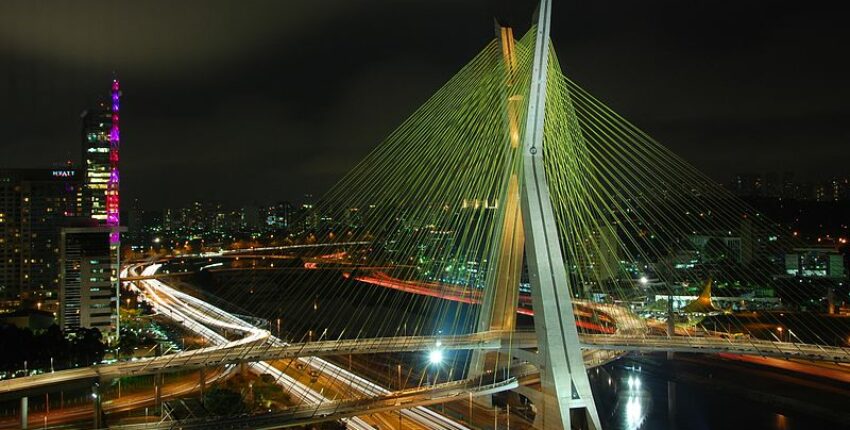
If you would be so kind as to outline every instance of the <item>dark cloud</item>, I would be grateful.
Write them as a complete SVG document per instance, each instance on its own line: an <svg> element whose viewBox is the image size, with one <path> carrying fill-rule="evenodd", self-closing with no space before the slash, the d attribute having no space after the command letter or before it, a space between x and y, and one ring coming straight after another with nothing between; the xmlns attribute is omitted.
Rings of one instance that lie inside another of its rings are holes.
<svg viewBox="0 0 850 430"><path fill-rule="evenodd" d="M66 1L38 2L6 0L0 8L0 166L37 166L79 157L79 112L105 92L114 71L123 79L124 95L122 164L125 196L139 197L148 208L181 204L197 198L215 198L236 203L298 198L305 192L321 193L492 38L494 14L526 30L534 1L257 1ZM791 169L804 174L839 173L850 114L848 72L842 53L848 39L839 11L825 2L792 3L749 1L661 1L629 2L611 0L591 2L555 2L553 39L567 73L636 124L720 180L738 170Z"/></svg>

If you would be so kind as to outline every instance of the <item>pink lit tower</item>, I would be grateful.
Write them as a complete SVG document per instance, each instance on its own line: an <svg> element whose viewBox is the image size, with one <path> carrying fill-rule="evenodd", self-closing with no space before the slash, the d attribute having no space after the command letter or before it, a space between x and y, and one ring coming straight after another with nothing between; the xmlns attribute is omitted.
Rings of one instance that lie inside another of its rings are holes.
<svg viewBox="0 0 850 430"><path fill-rule="evenodd" d="M97 107L83 112L81 116L83 121L82 140L82 167L84 176L83 191L83 204L82 211L85 217L96 220L98 225L116 227L120 225L119 211L120 207L119 189L120 181L119 168L120 124L120 100L121 94L119 80L113 79L111 87L110 99L99 103ZM117 234L115 238L117 244Z"/></svg>
<svg viewBox="0 0 850 430"><path fill-rule="evenodd" d="M109 176L106 193L106 224L115 228L110 235L110 244L118 244L120 240L120 234L117 228L120 224L119 207L120 200L119 195L119 190L120 178L119 174L120 120L119 116L120 112L120 84L117 79L113 79L111 91L111 127L109 133Z"/></svg>
<svg viewBox="0 0 850 430"><path fill-rule="evenodd" d="M74 264L62 264L63 272L60 278L60 300L62 308L60 319L65 328L83 327L98 328L110 344L117 343L120 331L120 321L118 316L120 299L120 253L121 239L119 186L120 110L121 87L118 79L113 79L109 99L99 101L97 106L82 113L82 143L81 172L84 176L82 190L82 218L73 226L62 229L61 260ZM108 276L83 276L83 273L108 273ZM110 309L109 316L105 315L104 306Z"/></svg>

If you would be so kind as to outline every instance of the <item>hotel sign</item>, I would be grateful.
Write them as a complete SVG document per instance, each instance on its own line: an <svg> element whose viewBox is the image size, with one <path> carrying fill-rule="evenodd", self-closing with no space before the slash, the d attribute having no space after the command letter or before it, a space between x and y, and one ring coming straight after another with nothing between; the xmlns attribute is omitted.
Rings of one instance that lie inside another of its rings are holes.
<svg viewBox="0 0 850 430"><path fill-rule="evenodd" d="M70 178L75 176L76 172L75 170L54 170L50 173L53 177L62 178Z"/></svg>

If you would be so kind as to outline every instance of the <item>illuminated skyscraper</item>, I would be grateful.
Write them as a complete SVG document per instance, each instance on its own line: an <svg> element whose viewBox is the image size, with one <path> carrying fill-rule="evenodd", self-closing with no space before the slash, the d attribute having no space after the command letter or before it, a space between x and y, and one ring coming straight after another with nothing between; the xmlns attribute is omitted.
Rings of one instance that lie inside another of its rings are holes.
<svg viewBox="0 0 850 430"><path fill-rule="evenodd" d="M96 110L85 110L82 115L83 125L83 148L82 161L84 192L83 210L85 216L95 219L100 223L106 223L106 195L110 172L109 152L110 154L109 131L111 124L111 113L101 107Z"/></svg>
<svg viewBox="0 0 850 430"><path fill-rule="evenodd" d="M82 167L84 174L83 212L85 216L95 219L102 225L119 226L119 156L120 136L119 121L120 99L120 88L118 80L113 80L110 103L101 102L96 109L87 110L82 113L83 124L82 135Z"/></svg>
<svg viewBox="0 0 850 430"><path fill-rule="evenodd" d="M65 330L80 327L92 327L100 329L109 343L117 342L119 330L118 311L120 281L118 275L120 265L119 172L119 152L120 140L119 117L121 92L118 80L113 80L109 103L100 103L97 109L84 111L82 115L83 125L82 135L83 215L96 225L63 228L61 241L60 308L60 321Z"/></svg>

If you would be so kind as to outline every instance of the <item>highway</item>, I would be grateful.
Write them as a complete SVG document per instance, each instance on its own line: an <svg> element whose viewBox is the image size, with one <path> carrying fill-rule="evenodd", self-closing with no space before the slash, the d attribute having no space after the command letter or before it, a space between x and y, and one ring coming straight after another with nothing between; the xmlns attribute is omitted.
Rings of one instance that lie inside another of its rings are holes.
<svg viewBox="0 0 850 430"><path fill-rule="evenodd" d="M155 279L142 280L135 284L151 303L155 310L182 324L185 328L201 336L214 346L185 352L186 355L206 354L220 352L247 347L260 343L268 342L271 336L267 331L256 328L200 300L178 291ZM323 396L265 362L257 361L249 364L251 371L260 374L269 374L289 392L307 403L321 403L327 401ZM245 337L232 342L208 326L241 332ZM347 427L354 429L370 429L370 425L358 417L346 421ZM162 265L153 264L145 267L140 275L147 276L155 274Z"/></svg>
<svg viewBox="0 0 850 430"><path fill-rule="evenodd" d="M270 375L305 404L329 404L333 402L266 361L287 359L298 360L330 378L350 387L364 397L374 399L393 394L388 390L320 358L335 355L427 351L439 344L442 350L480 349L505 350L507 345L514 349L531 349L537 347L534 332L488 332L457 336L415 336L359 339L320 340L311 342L287 344L275 338L266 330L260 329L235 316L190 295L181 292L154 278L159 265L152 264L144 267L141 273L123 273L143 278L134 283L160 313L182 324L186 329L208 340L209 347L137 361L113 363L13 379L0 383L0 396L7 398L40 394L64 383L106 380L115 378L246 362L253 372ZM617 334L581 335L582 347L591 350L626 351L664 351L714 353L840 363L850 363L850 352L844 348L751 339L735 339L716 337L646 335L645 326L615 315L618 322ZM402 411L406 419L427 426L441 420L439 428L466 428L426 408L415 408ZM353 417L348 424L351 428L369 428L365 421ZM239 333L239 338L230 340L219 334L219 329ZM618 309L602 309L609 314ZM593 360L601 362L605 357Z"/></svg>
<svg viewBox="0 0 850 430"><path fill-rule="evenodd" d="M480 349L508 349L503 345L509 345L513 348L536 348L536 340L533 332L518 332L514 333L488 332L459 336L418 336L318 341L288 344L277 343L267 331L254 328L251 335L237 341L155 358L72 369L7 380L0 383L0 396L18 396L22 393L42 393L50 386L82 380L107 380L119 377L238 363L280 359L355 354L426 351L434 348L439 342L443 350ZM667 351L701 353L723 353L843 363L850 363L850 352L845 348L752 339L731 339L712 337L678 336L589 335L582 334L582 348L624 351ZM193 321L190 316L176 310L173 314L175 318L181 318L187 328L206 337L219 338L219 342L225 342L222 337L202 324ZM199 318L213 324L213 318L203 314ZM172 314L168 308L164 308L166 314ZM160 282L154 280L140 282Z"/></svg>
<svg viewBox="0 0 850 430"><path fill-rule="evenodd" d="M327 402L320 405L305 405L289 409L283 412L249 416L180 422L180 429L217 427L236 423L242 428L249 428L257 430L299 426L341 418L360 415L367 410L371 413L389 411L417 406L443 403L467 398L472 393L476 395L486 395L517 388L518 384L516 377L484 385L479 379L473 379L444 383L425 388L410 389L378 397ZM166 422L155 425L133 425L110 427L114 429L130 430L137 429L172 429L175 424ZM443 425L437 425L428 428L442 429L451 428Z"/></svg>
<svg viewBox="0 0 850 430"><path fill-rule="evenodd" d="M61 408L52 408L48 414L42 411L30 411L29 418L30 428L39 428L46 424L50 426L81 422L90 422L93 410L91 403L87 402L75 406L67 405ZM105 400L102 404L104 411L111 414L139 409L143 407L154 406L156 402L156 396L153 389L127 389L121 397ZM200 389L199 374L193 373L169 380L163 385L161 400L166 400L183 396L196 392ZM229 377L233 372L233 365L222 371L208 372L205 376L205 381L208 386L217 381ZM0 429L16 429L20 427L20 422L19 418L0 421Z"/></svg>
<svg viewBox="0 0 850 430"><path fill-rule="evenodd" d="M220 365L280 359L355 354L426 351L433 349L438 342L443 350L480 349L507 349L506 345L516 348L536 348L536 340L533 332L518 332L514 333L488 332L459 336L418 336L319 341L288 344L276 343L267 331L256 329L251 335L235 342L143 360L100 365L12 379L0 383L0 396L16 395L26 392L43 393L46 387L63 383L84 380L106 380L124 376L151 374L160 372ZM624 351L668 351L698 353L724 353L844 363L850 363L850 352L845 348L752 339L730 339L713 337L675 336L590 335L582 334L582 348ZM221 336L203 325L189 320L189 316L177 311L174 316L186 322L185 326L205 336ZM213 318L203 316L207 321ZM152 280L143 282L159 282Z"/></svg>
<svg viewBox="0 0 850 430"><path fill-rule="evenodd" d="M156 308L170 317L183 320L186 327L203 336L218 346L229 344L225 338L208 329L206 325L238 331L246 335L242 343L228 342L237 346L257 345L257 340L264 340L263 348L287 348L286 344L268 333L217 307L170 287L159 280L149 279L137 283L145 294L152 299ZM370 398L391 395L390 391L320 358L302 356L297 359L329 378L346 385ZM289 391L300 397L301 401L313 409L320 405L328 404L329 400L289 375L266 362L261 361L250 364L252 370L259 374L269 374ZM424 407L418 407L400 412L409 420L428 428L466 429L466 427ZM354 418L347 421L348 427L357 428L367 424L360 418ZM156 273L160 265L149 265L143 271L141 276L149 276Z"/></svg>

